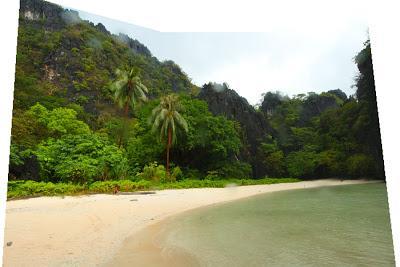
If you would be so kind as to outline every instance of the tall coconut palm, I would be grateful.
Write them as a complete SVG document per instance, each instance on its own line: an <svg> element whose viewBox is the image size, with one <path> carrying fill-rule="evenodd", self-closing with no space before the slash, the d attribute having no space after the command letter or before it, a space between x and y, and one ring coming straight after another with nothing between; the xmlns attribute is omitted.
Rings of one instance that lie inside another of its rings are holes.
<svg viewBox="0 0 400 267"><path fill-rule="evenodd" d="M116 79L112 85L112 89L114 93L114 99L120 107L124 109L124 113L127 118L128 116L130 106L133 110L138 103L143 102L147 100L146 93L148 93L147 87L142 83L140 78L138 69L132 67L129 71L116 69L116 75L117 75Z"/></svg>
<svg viewBox="0 0 400 267"><path fill-rule="evenodd" d="M165 142L166 146L166 167L167 175L170 176L170 158L169 156L172 145L176 143L177 139L177 131L182 130L187 133L188 127L187 123L184 119L179 112L182 108L179 101L178 97L172 94L162 97L159 105L153 109L152 114L150 118L150 122L152 125L152 132L158 135L160 141Z"/></svg>
<svg viewBox="0 0 400 267"><path fill-rule="evenodd" d="M117 69L115 73L116 73L116 80L112 84L111 88L114 93L114 99L117 104L124 110L125 119L120 133L118 142L118 146L121 147L123 142L123 136L125 135L128 123L129 107L133 110L138 103L147 101L146 93L148 93L147 87L143 85L139 76L139 70L135 68L131 68L130 70L123 70Z"/></svg>

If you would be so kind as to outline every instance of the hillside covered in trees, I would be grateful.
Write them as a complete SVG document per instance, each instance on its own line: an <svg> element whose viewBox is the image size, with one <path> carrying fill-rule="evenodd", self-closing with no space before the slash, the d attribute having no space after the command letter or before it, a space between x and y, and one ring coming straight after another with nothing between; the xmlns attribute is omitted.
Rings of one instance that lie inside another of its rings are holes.
<svg viewBox="0 0 400 267"><path fill-rule="evenodd" d="M384 173L370 45L368 40L364 48L354 59L360 73L355 79L356 95L348 96L339 89L317 93L309 92L291 97L267 89L259 106L254 107L226 84L209 83L200 87L192 83L187 74L173 61L160 61L140 42L124 34L112 35L103 25L81 20L78 13L41 0L21 0L15 82L9 179L54 182L90 183L107 180L156 181L188 179L192 180L247 179L290 177L305 179L338 177L349 178L384 178Z"/></svg>

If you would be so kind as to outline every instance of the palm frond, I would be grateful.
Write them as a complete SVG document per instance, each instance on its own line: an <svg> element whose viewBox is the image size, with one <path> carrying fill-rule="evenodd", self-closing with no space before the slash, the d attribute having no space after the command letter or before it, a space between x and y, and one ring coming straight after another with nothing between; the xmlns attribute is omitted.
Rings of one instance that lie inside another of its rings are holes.
<svg viewBox="0 0 400 267"><path fill-rule="evenodd" d="M179 129L183 130L184 132L188 132L188 127L187 123L184 118L178 111L182 109L179 101L178 96L173 94L162 97L158 106L153 109L150 117L148 122L152 124L152 132L158 132L159 138L161 140L165 140L168 136L168 131L171 130L172 138L172 142L174 145L177 141L177 133Z"/></svg>
<svg viewBox="0 0 400 267"><path fill-rule="evenodd" d="M128 104L133 110L136 105L147 100L146 93L148 93L148 89L143 85L139 76L139 71L134 68L132 68L128 71L117 69L115 72L117 78L112 84L110 88L114 94L114 101L122 108Z"/></svg>
<svg viewBox="0 0 400 267"><path fill-rule="evenodd" d="M181 116L179 112L175 111L174 112L174 116L177 123L185 132L188 132L188 126L186 120Z"/></svg>

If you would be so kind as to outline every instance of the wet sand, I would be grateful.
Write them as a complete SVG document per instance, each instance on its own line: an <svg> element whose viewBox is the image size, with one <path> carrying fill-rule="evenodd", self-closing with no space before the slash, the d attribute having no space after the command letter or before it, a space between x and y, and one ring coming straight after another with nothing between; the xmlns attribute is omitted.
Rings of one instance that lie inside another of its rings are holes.
<svg viewBox="0 0 400 267"><path fill-rule="evenodd" d="M162 246L163 234L164 231L163 226L165 221L169 219L164 220L153 225L148 226L137 234L126 239L121 248L114 257L114 258L104 266L108 267L118 266L125 267L131 266L168 267L166 266L183 267L191 266L195 267L200 265L194 257L181 249L166 247Z"/></svg>

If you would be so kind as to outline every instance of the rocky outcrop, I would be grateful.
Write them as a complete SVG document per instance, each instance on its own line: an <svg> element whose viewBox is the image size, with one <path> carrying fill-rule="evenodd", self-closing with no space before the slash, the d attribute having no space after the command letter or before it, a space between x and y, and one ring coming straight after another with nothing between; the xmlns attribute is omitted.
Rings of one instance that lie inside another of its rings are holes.
<svg viewBox="0 0 400 267"><path fill-rule="evenodd" d="M20 12L24 18L31 20L35 20L44 19L49 20L53 22L56 21L60 21L60 16L64 11L64 9L58 5L43 1L39 0L21 0L20 5Z"/></svg>
<svg viewBox="0 0 400 267"><path fill-rule="evenodd" d="M277 92L268 92L264 94L262 104L261 102L260 109L261 111L268 116L272 116L276 110L278 106L280 106L285 99L286 98L287 100L287 97L283 96L281 93Z"/></svg>
<svg viewBox="0 0 400 267"><path fill-rule="evenodd" d="M60 29L64 27L68 24L75 23L79 22L81 20L79 17L78 12L72 10L64 9L60 6L55 4L44 1L38 0L20 0L20 17L30 21L38 22L40 26L47 30L56 29Z"/></svg>
<svg viewBox="0 0 400 267"><path fill-rule="evenodd" d="M271 134L273 130L268 123L263 114L255 110L255 108L248 103L246 99L237 94L234 90L228 88L226 84L221 85L213 83L208 83L202 87L198 97L208 103L209 109L214 115L221 115L226 117L231 120L239 122L243 131L246 146L241 153L240 158L250 163L253 169L253 175L256 177L261 177L265 175L262 166L254 160L259 146L261 142L267 134Z"/></svg>
<svg viewBox="0 0 400 267"><path fill-rule="evenodd" d="M336 89L325 92L319 94L311 92L306 95L298 95L291 99L287 96L285 96L278 92L267 92L264 96L263 100L260 106L260 110L269 118L275 114L279 107L288 101L292 101L292 104L297 107L299 118L297 122L296 121L296 126L306 126L310 122L312 118L319 115L328 109L335 108L339 108L342 104L348 100L347 96L344 92L339 89Z"/></svg>
<svg viewBox="0 0 400 267"><path fill-rule="evenodd" d="M109 35L111 34L102 23L97 23L99 24L95 25L95 29L96 27L97 29L105 34Z"/></svg>
<svg viewBox="0 0 400 267"><path fill-rule="evenodd" d="M144 45L135 39L130 38L129 36L125 34L119 33L119 35L117 37L118 40L124 43L135 53L136 53L150 57L152 56L150 50Z"/></svg>
<svg viewBox="0 0 400 267"><path fill-rule="evenodd" d="M300 115L300 121L299 119L300 126L306 125L313 117L318 116L322 113L328 109L336 109L340 107L347 99L347 95L339 89L334 90L327 91L320 94L313 93L309 93L305 99L302 104L302 109Z"/></svg>
<svg viewBox="0 0 400 267"><path fill-rule="evenodd" d="M333 89L335 90L330 90L326 92L328 93L336 96L343 101L347 101L348 99L347 95L346 94L346 93L339 89Z"/></svg>

